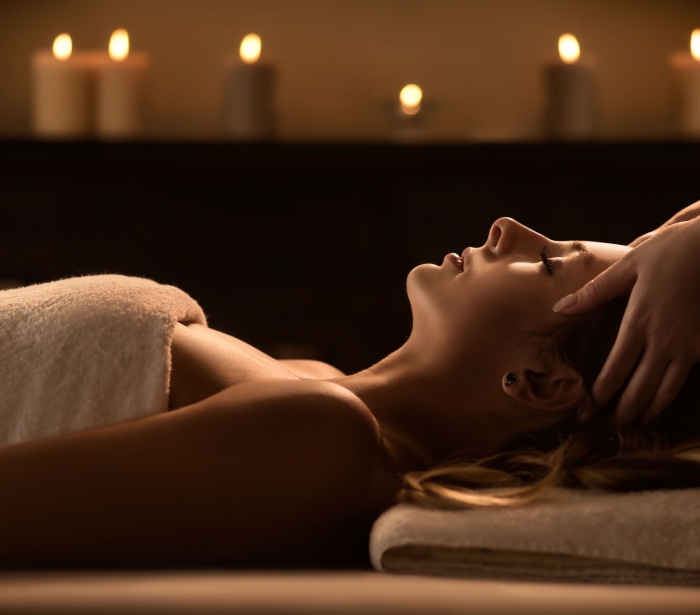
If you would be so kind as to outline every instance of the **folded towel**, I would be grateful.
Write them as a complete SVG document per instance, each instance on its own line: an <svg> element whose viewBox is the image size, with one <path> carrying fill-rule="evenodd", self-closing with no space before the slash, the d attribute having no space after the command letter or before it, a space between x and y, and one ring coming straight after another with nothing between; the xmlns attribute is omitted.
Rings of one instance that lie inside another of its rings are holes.
<svg viewBox="0 0 700 615"><path fill-rule="evenodd" d="M624 494L563 489L554 489L541 500L515 508L482 508L462 510L432 510L406 504L397 505L385 512L374 524L370 538L370 556L375 569L390 572L432 575L550 581L611 583L643 583L689 585L700 585L700 489L665 490L629 493Z"/></svg>
<svg viewBox="0 0 700 615"><path fill-rule="evenodd" d="M170 371L170 346L176 322L207 324L199 304L181 290L145 279L114 275L100 275L72 278L0 292L0 446L83 430L156 414L167 411Z"/></svg>

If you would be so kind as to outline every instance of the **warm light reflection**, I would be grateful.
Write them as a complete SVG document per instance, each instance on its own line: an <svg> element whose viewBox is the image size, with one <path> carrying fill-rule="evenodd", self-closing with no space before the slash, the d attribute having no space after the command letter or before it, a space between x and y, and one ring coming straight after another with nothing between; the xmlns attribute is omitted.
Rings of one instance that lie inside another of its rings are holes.
<svg viewBox="0 0 700 615"><path fill-rule="evenodd" d="M695 60L700 61L700 29L694 29L691 35L691 40L690 44L691 54Z"/></svg>
<svg viewBox="0 0 700 615"><path fill-rule="evenodd" d="M71 37L67 34L63 33L56 37L53 44L53 55L59 60L66 60L72 55L72 42Z"/></svg>
<svg viewBox="0 0 700 615"><path fill-rule="evenodd" d="M410 84L403 87L399 96L403 112L409 115L415 115L420 109L420 105L422 98L422 91L420 87L414 84Z"/></svg>
<svg viewBox="0 0 700 615"><path fill-rule="evenodd" d="M257 62L261 53L261 38L256 34L248 34L243 39L240 46L240 56L243 61L250 64Z"/></svg>
<svg viewBox="0 0 700 615"><path fill-rule="evenodd" d="M577 39L572 34L564 34L559 37L558 45L559 53L562 61L569 64L574 63L580 58L580 48Z"/></svg>
<svg viewBox="0 0 700 615"><path fill-rule="evenodd" d="M123 29L117 29L112 33L109 44L109 55L112 60L119 61L126 59L129 53L129 39L127 31Z"/></svg>

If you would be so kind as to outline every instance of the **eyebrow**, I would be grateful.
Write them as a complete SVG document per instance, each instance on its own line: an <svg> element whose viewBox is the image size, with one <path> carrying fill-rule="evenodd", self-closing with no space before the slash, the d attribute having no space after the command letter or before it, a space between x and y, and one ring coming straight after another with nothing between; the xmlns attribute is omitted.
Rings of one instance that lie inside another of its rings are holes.
<svg viewBox="0 0 700 615"><path fill-rule="evenodd" d="M580 241L571 241L570 248L577 251L584 256L584 259L587 266L590 266L593 260L593 255L584 244Z"/></svg>

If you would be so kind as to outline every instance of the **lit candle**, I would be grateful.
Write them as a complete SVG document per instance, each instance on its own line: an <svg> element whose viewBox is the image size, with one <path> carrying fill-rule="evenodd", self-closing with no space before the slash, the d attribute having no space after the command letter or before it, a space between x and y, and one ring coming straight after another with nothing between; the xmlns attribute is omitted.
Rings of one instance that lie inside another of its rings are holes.
<svg viewBox="0 0 700 615"><path fill-rule="evenodd" d="M86 136L91 131L92 114L93 81L92 68L88 55L73 53L71 36L64 33L56 37L52 50L40 50L33 54L32 61L32 129L36 136L58 138L72 138Z"/></svg>
<svg viewBox="0 0 700 615"><path fill-rule="evenodd" d="M544 69L544 80L546 99L545 124L545 132L548 137L559 139L586 139L594 136L597 128L597 99L594 75L594 65L592 61L582 58L578 41L572 34L564 34L559 39L559 57L547 62Z"/></svg>
<svg viewBox="0 0 700 615"><path fill-rule="evenodd" d="M97 132L99 136L107 138L133 138L141 135L143 127L144 93L146 77L150 64L149 56L142 52L130 52L128 32L119 28L111 35L108 52L109 58L104 60L98 69L97 86Z"/></svg>
<svg viewBox="0 0 700 615"><path fill-rule="evenodd" d="M260 58L262 46L260 37L255 34L248 34L241 42L238 58L225 58L224 130L226 135L233 138L245 140L268 139L273 137L275 132L274 93L276 74L275 66L269 62L262 62Z"/></svg>
<svg viewBox="0 0 700 615"><path fill-rule="evenodd" d="M404 114L410 116L416 115L421 109L422 91L420 87L414 84L410 84L403 87L399 95L400 110Z"/></svg>
<svg viewBox="0 0 700 615"><path fill-rule="evenodd" d="M674 87L675 125L678 135L686 137L700 137L700 28L692 31L690 46L690 52L676 52L670 55L669 64L672 74Z"/></svg>

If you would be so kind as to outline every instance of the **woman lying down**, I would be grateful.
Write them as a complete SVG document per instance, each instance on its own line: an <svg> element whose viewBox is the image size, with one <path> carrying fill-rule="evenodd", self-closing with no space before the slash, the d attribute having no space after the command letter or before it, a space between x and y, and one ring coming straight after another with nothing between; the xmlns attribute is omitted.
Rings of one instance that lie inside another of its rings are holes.
<svg viewBox="0 0 700 615"><path fill-rule="evenodd" d="M685 377L699 357L700 217L692 205L660 228L627 246L589 242L551 240L507 217L495 221L483 246L447 255L441 265L423 264L408 273L407 289L413 315L412 334L401 348L363 371L348 375L323 362L276 360L239 339L209 328L197 303L177 289L146 280L117 276L88 276L0 292L4 356L0 464L0 565L5 567L223 565L274 566L343 564L355 553L366 555L370 523L395 502L408 501L430 506L517 505L534 498L551 486L624 490L700 486L700 430L693 376ZM617 381L621 384L602 402L593 392ZM657 313L673 320L649 330ZM656 279L663 293L644 291Z"/></svg>

